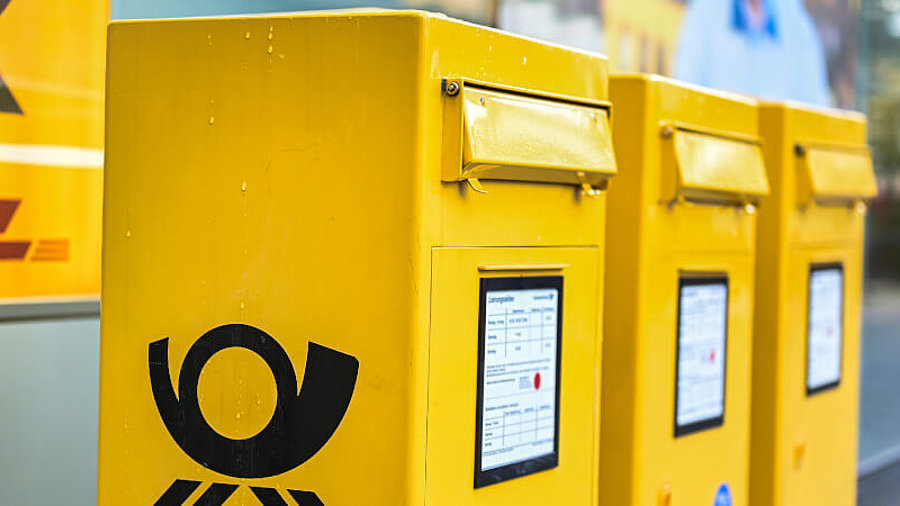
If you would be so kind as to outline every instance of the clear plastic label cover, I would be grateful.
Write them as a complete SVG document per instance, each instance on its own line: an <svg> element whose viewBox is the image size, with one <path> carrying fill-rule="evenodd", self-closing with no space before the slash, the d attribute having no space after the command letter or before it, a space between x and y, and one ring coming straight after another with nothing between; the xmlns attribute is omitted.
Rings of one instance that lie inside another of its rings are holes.
<svg viewBox="0 0 900 506"><path fill-rule="evenodd" d="M481 469L487 470L553 453L555 440L557 346L558 290L554 288L499 291L487 291L483 386L483 427Z"/></svg>
<svg viewBox="0 0 900 506"><path fill-rule="evenodd" d="M809 291L807 354L807 390L811 391L835 385L840 381L841 370L843 286L843 270L838 266L832 267L814 268L810 270Z"/></svg>
<svg viewBox="0 0 900 506"><path fill-rule="evenodd" d="M726 348L728 291L727 281L723 279L708 280L699 278L695 279L682 279L679 297L676 421L676 433L690 432L708 426L720 424L724 415L724 405L726 368L725 359Z"/></svg>

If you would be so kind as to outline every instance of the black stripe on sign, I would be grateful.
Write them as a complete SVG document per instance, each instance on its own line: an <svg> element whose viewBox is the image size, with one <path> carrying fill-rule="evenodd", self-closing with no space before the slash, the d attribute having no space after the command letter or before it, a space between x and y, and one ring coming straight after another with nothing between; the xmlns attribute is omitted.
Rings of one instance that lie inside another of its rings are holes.
<svg viewBox="0 0 900 506"><path fill-rule="evenodd" d="M309 491L291 490L289 488L288 493L298 502L299 506L324 506L324 504L320 498L313 492Z"/></svg>
<svg viewBox="0 0 900 506"><path fill-rule="evenodd" d="M2 78L0 76L0 112L4 112L16 114L23 114L23 111ZM2 13L8 6L11 0L0 0L0 13Z"/></svg>
<svg viewBox="0 0 900 506"><path fill-rule="evenodd" d="M256 487L250 487L255 496L258 498L262 506L288 506L288 504L281 496L276 489L272 488Z"/></svg>
<svg viewBox="0 0 900 506"><path fill-rule="evenodd" d="M213 483L194 504L194 506L221 506L234 492L238 487L239 485L218 483Z"/></svg>
<svg viewBox="0 0 900 506"><path fill-rule="evenodd" d="M24 112L1 76L0 78L0 112L3 112L22 115Z"/></svg>
<svg viewBox="0 0 900 506"><path fill-rule="evenodd" d="M197 488L202 483L198 481L185 480L177 479L163 494L154 504L154 506L181 506L187 499Z"/></svg>

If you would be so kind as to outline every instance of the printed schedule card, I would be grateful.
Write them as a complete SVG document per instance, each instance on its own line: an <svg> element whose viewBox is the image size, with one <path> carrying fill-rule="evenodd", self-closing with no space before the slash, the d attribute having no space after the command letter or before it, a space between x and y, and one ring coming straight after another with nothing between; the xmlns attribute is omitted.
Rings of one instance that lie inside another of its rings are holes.
<svg viewBox="0 0 900 506"><path fill-rule="evenodd" d="M725 356L726 347L728 288L726 279L712 279L697 278L681 280L679 303L676 417L676 435L720 424L724 414Z"/></svg>
<svg viewBox="0 0 900 506"><path fill-rule="evenodd" d="M842 352L843 269L839 266L813 267L810 272L809 293L807 350L807 392L811 393L838 384L841 376Z"/></svg>
<svg viewBox="0 0 900 506"><path fill-rule="evenodd" d="M549 288L535 288L486 290L483 295L482 350L480 377L480 472L524 463L540 457L554 454L557 447L557 379L559 372L559 345L560 289ZM497 282L502 285L505 278L500 278Z"/></svg>

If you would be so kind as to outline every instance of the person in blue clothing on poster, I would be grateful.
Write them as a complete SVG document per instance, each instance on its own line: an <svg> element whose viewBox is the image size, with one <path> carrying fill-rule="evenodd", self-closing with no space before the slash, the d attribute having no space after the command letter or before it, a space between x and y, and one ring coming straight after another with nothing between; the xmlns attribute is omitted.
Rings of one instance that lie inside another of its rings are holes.
<svg viewBox="0 0 900 506"><path fill-rule="evenodd" d="M801 0L691 0L682 27L675 65L675 77L691 83L749 94L771 99L796 100L823 106L831 105L824 50L814 24Z"/></svg>

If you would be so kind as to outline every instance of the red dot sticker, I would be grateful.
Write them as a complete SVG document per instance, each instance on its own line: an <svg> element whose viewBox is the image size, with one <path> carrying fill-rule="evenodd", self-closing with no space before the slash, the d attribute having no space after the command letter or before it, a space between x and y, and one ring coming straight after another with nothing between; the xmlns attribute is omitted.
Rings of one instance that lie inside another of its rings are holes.
<svg viewBox="0 0 900 506"><path fill-rule="evenodd" d="M536 373L534 377L534 386L536 390L540 389L541 383L541 377L540 373Z"/></svg>

